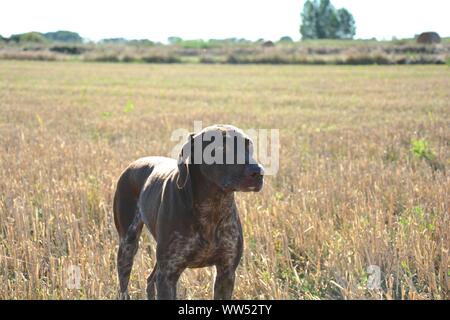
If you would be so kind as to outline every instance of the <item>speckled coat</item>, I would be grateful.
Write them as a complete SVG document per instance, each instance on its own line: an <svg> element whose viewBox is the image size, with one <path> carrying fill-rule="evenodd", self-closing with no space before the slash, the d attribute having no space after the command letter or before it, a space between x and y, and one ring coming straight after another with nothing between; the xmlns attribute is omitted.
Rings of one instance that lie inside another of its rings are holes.
<svg viewBox="0 0 450 320"><path fill-rule="evenodd" d="M176 299L176 282L185 268L197 268L211 266L216 266L216 278L214 288L214 299L231 299L233 290L236 270L242 254L243 246L242 229L234 197L234 190L224 191L219 184L213 182L206 178L199 165L190 165L182 188L179 183L183 170L176 160L162 157L146 157L133 162L122 174L118 182L114 202L114 215L116 227L119 233L120 241L118 256L118 268L120 287L120 298L128 298L127 288L134 257L138 247L139 239L144 223L157 242L156 258L157 262L148 280L147 293L149 299L155 298L155 285L158 299ZM218 167L226 178L232 174Z"/></svg>

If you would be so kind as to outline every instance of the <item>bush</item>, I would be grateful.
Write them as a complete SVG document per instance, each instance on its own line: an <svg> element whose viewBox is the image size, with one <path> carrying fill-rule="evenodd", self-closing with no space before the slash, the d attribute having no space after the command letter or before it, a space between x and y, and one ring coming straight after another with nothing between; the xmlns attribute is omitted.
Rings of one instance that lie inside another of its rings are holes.
<svg viewBox="0 0 450 320"><path fill-rule="evenodd" d="M34 43L45 43L49 41L40 33L38 32L29 32L27 33L12 35L9 40L19 43L33 42Z"/></svg>
<svg viewBox="0 0 450 320"><path fill-rule="evenodd" d="M416 140L414 138L411 142L411 151L416 158L422 160L424 160L434 171L438 171L439 170L443 171L445 170L445 166L440 162L432 150L428 145L428 142L424 139L420 139Z"/></svg>
<svg viewBox="0 0 450 320"><path fill-rule="evenodd" d="M170 36L172 37L168 37L168 43L171 44L178 44L182 42L183 41L182 38L175 36Z"/></svg>
<svg viewBox="0 0 450 320"><path fill-rule="evenodd" d="M380 55L358 55L356 56L349 56L340 61L338 61L338 64L353 65L370 65L375 64L382 65L391 64L391 62L387 57Z"/></svg>
<svg viewBox="0 0 450 320"><path fill-rule="evenodd" d="M78 43L82 42L82 38L78 33L69 31L58 31L54 32L49 32L42 35L47 39L51 41L68 42L73 42Z"/></svg>
<svg viewBox="0 0 450 320"><path fill-rule="evenodd" d="M414 140L414 138L411 142L411 151L417 158L421 159L430 160L434 160L435 156L431 149L429 148L428 143L425 139Z"/></svg>
<svg viewBox="0 0 450 320"><path fill-rule="evenodd" d="M127 42L130 45L140 47L150 46L154 46L156 44L152 41L147 39L142 39L138 40L131 40Z"/></svg>
<svg viewBox="0 0 450 320"><path fill-rule="evenodd" d="M120 59L123 62L130 63L134 62L138 62L139 60L139 58L135 56L131 55L127 55L129 54L125 55Z"/></svg>
<svg viewBox="0 0 450 320"><path fill-rule="evenodd" d="M178 57L170 55L149 55L151 56L146 56L142 57L142 61L146 62L147 63L180 63L181 61Z"/></svg>
<svg viewBox="0 0 450 320"><path fill-rule="evenodd" d="M124 38L108 38L106 39L102 39L98 42L101 44L119 44L123 45L127 44L127 40Z"/></svg>
<svg viewBox="0 0 450 320"><path fill-rule="evenodd" d="M210 47L209 46L208 42L201 39L197 39L199 40L187 40L183 41L180 43L183 48L198 48L202 49Z"/></svg>
<svg viewBox="0 0 450 320"><path fill-rule="evenodd" d="M15 60L28 60L45 61L49 61L64 60L59 57L56 54L44 51L34 51L36 52L30 51L21 51L17 52L0 52L0 59Z"/></svg>
<svg viewBox="0 0 450 320"><path fill-rule="evenodd" d="M50 48L50 51L56 52L64 54L74 55L78 55L84 53L86 50L86 48L79 46L61 45L63 46L54 46Z"/></svg>
<svg viewBox="0 0 450 320"><path fill-rule="evenodd" d="M239 59L237 55L230 54L230 56L229 54L226 60L226 63L233 64L237 64L241 63L241 59Z"/></svg>
<svg viewBox="0 0 450 320"><path fill-rule="evenodd" d="M105 55L100 55L92 57L87 59L88 61L103 62L120 62L119 56L114 54L103 54Z"/></svg>
<svg viewBox="0 0 450 320"><path fill-rule="evenodd" d="M278 42L285 43L292 43L293 41L294 40L290 37L288 36L284 36L280 38Z"/></svg>
<svg viewBox="0 0 450 320"><path fill-rule="evenodd" d="M199 59L199 63L206 64L212 64L219 63L222 62L217 59L211 56L203 56Z"/></svg>
<svg viewBox="0 0 450 320"><path fill-rule="evenodd" d="M298 64L306 61L300 60L290 55L285 55L278 53L273 53L269 54L263 54L246 56L234 55L229 55L227 61L228 63L237 64L294 64Z"/></svg>

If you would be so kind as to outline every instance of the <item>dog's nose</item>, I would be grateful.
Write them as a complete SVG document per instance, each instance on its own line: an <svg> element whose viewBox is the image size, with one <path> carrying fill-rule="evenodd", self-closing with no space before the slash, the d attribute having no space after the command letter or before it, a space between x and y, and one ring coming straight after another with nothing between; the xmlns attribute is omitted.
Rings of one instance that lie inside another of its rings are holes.
<svg viewBox="0 0 450 320"><path fill-rule="evenodd" d="M251 164L246 167L246 175L249 176L256 178L264 175L264 171L263 167L258 164Z"/></svg>

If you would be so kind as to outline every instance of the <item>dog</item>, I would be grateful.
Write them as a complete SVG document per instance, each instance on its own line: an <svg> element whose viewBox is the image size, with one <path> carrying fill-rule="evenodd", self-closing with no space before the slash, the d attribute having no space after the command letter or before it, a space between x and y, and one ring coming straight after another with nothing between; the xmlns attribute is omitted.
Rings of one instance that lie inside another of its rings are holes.
<svg viewBox="0 0 450 320"><path fill-rule="evenodd" d="M234 288L235 272L241 258L243 249L243 240L242 229L234 196L235 192L259 192L263 186L264 168L253 159L253 142L242 130L230 125L212 125L195 134L190 134L181 151L178 160L164 157L147 157L139 159L129 165L122 173L117 183L113 206L115 224L120 240L117 258L117 265L120 290L119 299L129 299L128 285L134 257L138 249L138 244L144 223L156 241L156 265L147 280L147 299L176 299L176 288L179 277L186 268L216 267L213 299L231 299Z"/></svg>

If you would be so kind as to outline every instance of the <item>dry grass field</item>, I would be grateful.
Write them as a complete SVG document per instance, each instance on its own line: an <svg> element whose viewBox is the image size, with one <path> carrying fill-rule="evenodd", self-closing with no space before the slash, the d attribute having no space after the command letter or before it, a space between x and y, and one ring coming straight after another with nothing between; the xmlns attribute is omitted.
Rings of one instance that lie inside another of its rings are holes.
<svg viewBox="0 0 450 320"><path fill-rule="evenodd" d="M450 299L450 176L450 70L448 66L270 66L111 64L104 63L0 61L0 299L113 299L118 296L115 258L118 242L112 218L112 200L116 179L130 161L145 155L167 155L175 144L169 140L171 132L179 127L193 130L193 120L202 120L203 124L230 123L242 128L280 128L280 170L276 176L268 177L260 194L237 194L245 238L244 256L238 269L235 299ZM155 243L145 231L132 273L130 293L134 299L144 299L146 279L153 265ZM211 297L214 269L198 269L185 271L180 282L179 297L189 299ZM70 264L81 267L81 286L79 290L66 288L67 271ZM367 290L369 265L381 267L381 290Z"/></svg>

